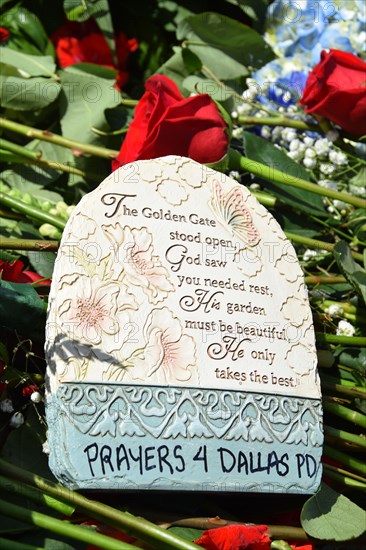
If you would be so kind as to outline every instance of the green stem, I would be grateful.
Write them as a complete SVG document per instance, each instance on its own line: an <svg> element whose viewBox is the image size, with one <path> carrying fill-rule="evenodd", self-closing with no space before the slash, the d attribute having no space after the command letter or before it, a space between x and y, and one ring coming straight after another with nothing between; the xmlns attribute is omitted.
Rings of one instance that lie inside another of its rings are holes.
<svg viewBox="0 0 366 550"><path fill-rule="evenodd" d="M335 244L317 240L303 236L298 235L284 231L285 235L292 241L296 243L301 244L308 247L323 250L330 252L334 252L333 251ZM363 255L357 252L351 251L352 256L359 261L363 261Z"/></svg>
<svg viewBox="0 0 366 550"><path fill-rule="evenodd" d="M324 454L328 457L360 473L364 476L366 475L366 468L365 463L361 460L355 458L350 455L345 453L327 445L324 445Z"/></svg>
<svg viewBox="0 0 366 550"><path fill-rule="evenodd" d="M137 550L136 546L113 539L103 534L97 533L93 530L78 525L74 525L62 520L54 518L33 510L26 509L6 501L0 500L0 510L5 516L14 518L36 526L71 538L77 540L91 544L100 546L103 550Z"/></svg>
<svg viewBox="0 0 366 550"><path fill-rule="evenodd" d="M120 103L122 105L126 107L136 107L139 102L139 100L135 100L126 98L121 98Z"/></svg>
<svg viewBox="0 0 366 550"><path fill-rule="evenodd" d="M239 124L246 125L254 126L261 125L274 126L289 127L305 131L307 130L321 132L320 127L316 124L309 124L303 121L299 120L291 119L283 116L267 117L263 117L245 116L239 115L235 122Z"/></svg>
<svg viewBox="0 0 366 550"><path fill-rule="evenodd" d="M59 162L45 159L38 159L36 160L28 160L27 163L30 164L41 166L66 173L79 176L88 180L92 181L101 182L102 177L97 174L93 174L66 164L60 163Z"/></svg>
<svg viewBox="0 0 366 550"><path fill-rule="evenodd" d="M357 490L366 491L366 483L363 483L347 476L326 468L324 464L323 467L327 477L332 479L345 487Z"/></svg>
<svg viewBox="0 0 366 550"><path fill-rule="evenodd" d="M324 425L324 432L326 436L330 436L334 439L340 440L362 448L366 448L366 438L346 431L335 428L331 426Z"/></svg>
<svg viewBox="0 0 366 550"><path fill-rule="evenodd" d="M91 155L109 159L113 159L118 155L119 151L109 149L79 142L65 138L65 137L55 134L46 130L40 130L0 117L0 127L9 130L27 137L31 139L38 139L42 141L46 141L66 148L78 150Z"/></svg>
<svg viewBox="0 0 366 550"><path fill-rule="evenodd" d="M4 539L6 538L1 537L0 540L0 549L7 550L11 549L14 550L45 550L45 548L44 547L36 546L19 542L14 540Z"/></svg>
<svg viewBox="0 0 366 550"><path fill-rule="evenodd" d="M326 381L330 383L331 384L343 387L343 386L348 387L352 387L362 392L362 391L366 391L366 389L361 387L357 387L355 382L354 382L333 376L326 375L323 373L321 373L321 382Z"/></svg>
<svg viewBox="0 0 366 550"><path fill-rule="evenodd" d="M365 389L363 389L352 387L345 387L342 385L332 382L327 381L322 379L321 382L323 389L328 391L340 393L341 394L350 397L362 399L366 399L366 393Z"/></svg>
<svg viewBox="0 0 366 550"><path fill-rule="evenodd" d="M338 344L346 346L366 347L366 337L348 336L344 336L340 335L319 333L317 331L316 335L316 339L318 343Z"/></svg>
<svg viewBox="0 0 366 550"><path fill-rule="evenodd" d="M352 478L361 482L362 483L366 484L366 478L365 478L354 473L332 465L323 463L323 468L334 471Z"/></svg>
<svg viewBox="0 0 366 550"><path fill-rule="evenodd" d="M4 149L22 157L32 160L36 160L41 158L42 154L41 152L32 151L23 146L18 145L11 142L0 137L0 148Z"/></svg>
<svg viewBox="0 0 366 550"><path fill-rule="evenodd" d="M196 550L197 546L190 542L170 532L165 530L146 520L128 513L113 508L107 505L91 500L76 492L67 489L62 486L16 466L0 458L0 470L3 474L37 488L50 495L76 506L81 513L85 513L98 520L106 524L121 529L138 538L146 541L156 548L170 550L174 548L178 550Z"/></svg>
<svg viewBox="0 0 366 550"><path fill-rule="evenodd" d="M366 208L366 200L341 192L336 191L322 187L310 182L283 172L255 161L243 156L237 151L229 148L228 155L230 169L239 171L244 170L266 180L275 182L313 192L313 193L328 197L332 199L336 199L352 205L358 208Z"/></svg>
<svg viewBox="0 0 366 550"><path fill-rule="evenodd" d="M23 498L32 500L37 503L51 508L66 516L71 516L76 508L53 497L51 497L43 493L38 489L34 488L19 482L0 475L0 486L2 493L5 491L19 495Z"/></svg>
<svg viewBox="0 0 366 550"><path fill-rule="evenodd" d="M346 283L347 281L346 277L340 276L321 276L312 275L308 276L305 276L304 280L307 285L333 284Z"/></svg>
<svg viewBox="0 0 366 550"><path fill-rule="evenodd" d="M59 246L59 242L57 241L38 240L28 239L20 239L4 238L0 238L0 249L7 250L26 250L46 252L56 252Z"/></svg>
<svg viewBox="0 0 366 550"><path fill-rule="evenodd" d="M267 207L268 208L273 208L277 206L278 202L277 198L271 195L258 191L254 191L250 190L251 194L257 199L259 203Z"/></svg>
<svg viewBox="0 0 366 550"><path fill-rule="evenodd" d="M366 415L360 412L350 409L342 404L333 402L331 399L326 396L323 396L323 408L324 410L341 418L359 426L362 428L366 428Z"/></svg>
<svg viewBox="0 0 366 550"><path fill-rule="evenodd" d="M30 217L38 220L44 223L48 223L62 230L64 229L66 223L58 218L51 215L33 206L31 206L18 199L16 199L6 194L7 193L0 192L0 204L4 205L24 214Z"/></svg>

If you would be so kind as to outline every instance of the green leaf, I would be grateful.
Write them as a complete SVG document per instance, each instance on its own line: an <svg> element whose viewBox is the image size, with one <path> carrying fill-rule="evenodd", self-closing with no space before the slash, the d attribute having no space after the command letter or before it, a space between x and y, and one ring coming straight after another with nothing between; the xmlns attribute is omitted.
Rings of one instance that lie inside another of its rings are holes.
<svg viewBox="0 0 366 550"><path fill-rule="evenodd" d="M333 253L339 268L347 279L361 296L366 304L366 270L354 260L351 254L351 250L345 241L340 241L334 246Z"/></svg>
<svg viewBox="0 0 366 550"><path fill-rule="evenodd" d="M274 54L271 48L258 33L246 25L220 14L209 12L187 17L179 23L177 31L177 39L185 41L185 45L201 60L202 64L206 66L220 79L226 80L248 75L248 66L256 68L263 66L274 58Z"/></svg>
<svg viewBox="0 0 366 550"><path fill-rule="evenodd" d="M366 516L366 512L346 497L338 493L323 483L322 483L317 493L308 500L304 505L301 514L300 520L303 528L309 536L322 540L341 541L347 541L358 537L365 532Z"/></svg>
<svg viewBox="0 0 366 550"><path fill-rule="evenodd" d="M113 84L115 79L118 72L117 70L106 67L92 63L79 63L72 65L72 72L79 72L82 74L88 74L106 79L111 79Z"/></svg>
<svg viewBox="0 0 366 550"><path fill-rule="evenodd" d="M60 72L64 92L61 96L61 111L63 114L61 120L61 126L63 135L68 138L85 143L104 144L103 140L92 131L92 127L104 131L108 131L109 129L104 113L105 109L115 107L120 101L119 93L114 88L111 80L83 73L79 70L70 67Z"/></svg>
<svg viewBox="0 0 366 550"><path fill-rule="evenodd" d="M317 239L321 238L322 232L318 225L317 225L311 220L307 220L305 225L303 220L301 219L296 212L291 211L283 212L279 210L273 210L272 213L273 215L280 224L283 230L301 236Z"/></svg>
<svg viewBox="0 0 366 550"><path fill-rule="evenodd" d="M0 261L6 261L10 263L11 263L20 257L19 254L15 253L15 254L1 249L0 252Z"/></svg>
<svg viewBox="0 0 366 550"><path fill-rule="evenodd" d="M157 74L163 74L175 82L179 89L182 91L184 87L183 82L189 75L186 65L183 58L182 48L178 47L173 47L174 54L162 65L161 65L157 71Z"/></svg>
<svg viewBox="0 0 366 550"><path fill-rule="evenodd" d="M187 48L183 48L182 51L182 55L183 61L188 72L188 73L192 74L200 70L202 66L202 64L200 60L197 55L195 55L192 51Z"/></svg>
<svg viewBox="0 0 366 550"><path fill-rule="evenodd" d="M1 106L8 109L12 109L18 111L33 111L45 108L56 100L62 88L59 83L44 77L38 77L26 78L11 76L0 74Z"/></svg>
<svg viewBox="0 0 366 550"><path fill-rule="evenodd" d="M366 373L366 348L344 348L340 347L342 348L337 348L334 352L335 357L337 357L339 363L349 368L359 370L364 376Z"/></svg>
<svg viewBox="0 0 366 550"><path fill-rule="evenodd" d="M20 193L29 193L34 198L44 201L48 201L57 202L64 199L60 194L47 188L53 186L54 182L63 176L59 171L46 167L13 163L10 170L6 170L1 173L1 180L5 182L9 187L17 189ZM33 140L24 147L29 150L42 153L42 158L66 165L73 166L76 164L76 159L71 150L67 148L55 145L44 141L37 140ZM69 174L69 181L78 177L71 174Z"/></svg>
<svg viewBox="0 0 366 550"><path fill-rule="evenodd" d="M56 64L51 56L37 56L14 50L8 47L2 47L1 52L1 62L15 67L26 75L26 79L32 76L44 76L57 78L55 74Z"/></svg>
<svg viewBox="0 0 366 550"><path fill-rule="evenodd" d="M286 153L280 150L271 143L260 137L252 133L245 131L243 134L243 144L246 157L250 159L261 163L267 166L281 171L287 174L309 181L309 175L305 168L301 166L288 157ZM263 185L271 190L273 194L283 202L292 206L304 212L321 217L327 216L321 197L311 192L302 189L263 180Z"/></svg>
<svg viewBox="0 0 366 550"><path fill-rule="evenodd" d="M260 31L266 18L266 12L268 4L268 0L226 0L230 3L239 6L246 15L252 19L255 23L255 27Z"/></svg>
<svg viewBox="0 0 366 550"><path fill-rule="evenodd" d="M36 291L31 285L0 280L0 326L4 326L28 334L30 327L34 327L45 315L45 310L44 303Z"/></svg>
<svg viewBox="0 0 366 550"><path fill-rule="evenodd" d="M115 57L115 47L113 25L108 0L64 0L64 10L69 20L82 22L88 20L91 16L95 19L108 44L113 56ZM117 65L117 61L115 58L115 62Z"/></svg>
<svg viewBox="0 0 366 550"><path fill-rule="evenodd" d="M1 24L7 28L10 33L10 38L8 43L8 47L28 54L41 55L43 54L55 57L55 53L54 48L41 22L37 16L22 6L18 4L2 15Z"/></svg>
<svg viewBox="0 0 366 550"><path fill-rule="evenodd" d="M37 273L43 277L48 278L52 278L53 270L56 257L54 253L50 252L46 252L28 251L27 255L33 268Z"/></svg>
<svg viewBox="0 0 366 550"><path fill-rule="evenodd" d="M198 539L202 536L203 530L192 528L186 527L174 526L169 528L169 532L171 532L176 535L179 536L184 539L192 542L193 541Z"/></svg>

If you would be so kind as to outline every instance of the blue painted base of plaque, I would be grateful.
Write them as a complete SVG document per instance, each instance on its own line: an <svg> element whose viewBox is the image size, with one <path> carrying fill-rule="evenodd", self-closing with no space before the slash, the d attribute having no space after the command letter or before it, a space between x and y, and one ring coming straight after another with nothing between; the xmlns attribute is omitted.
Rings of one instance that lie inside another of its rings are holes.
<svg viewBox="0 0 366 550"><path fill-rule="evenodd" d="M117 384L63 383L47 402L47 418L49 427L50 467L59 481L70 488L112 490L138 490L142 489L200 491L299 493L315 493L322 477L321 459L323 438L321 400L293 397L211 389L140 386L129 386Z"/></svg>

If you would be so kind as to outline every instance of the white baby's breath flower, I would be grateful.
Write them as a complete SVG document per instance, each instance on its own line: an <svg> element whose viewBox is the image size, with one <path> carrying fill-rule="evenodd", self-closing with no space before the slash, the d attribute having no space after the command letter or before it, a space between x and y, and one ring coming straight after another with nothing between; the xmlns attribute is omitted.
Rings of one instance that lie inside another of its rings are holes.
<svg viewBox="0 0 366 550"><path fill-rule="evenodd" d="M247 114L251 111L253 107L248 103L242 103L237 106L237 111L239 115L243 115Z"/></svg>
<svg viewBox="0 0 366 550"><path fill-rule="evenodd" d="M355 328L352 324L345 320L340 320L337 327L336 334L342 336L353 336L355 333Z"/></svg>
<svg viewBox="0 0 366 550"><path fill-rule="evenodd" d="M348 160L346 155L342 152L341 151L331 150L329 153L329 160L337 166L347 165L348 164Z"/></svg>
<svg viewBox="0 0 366 550"><path fill-rule="evenodd" d="M303 260L306 262L312 259L318 255L316 250L308 249L304 252L303 256Z"/></svg>
<svg viewBox="0 0 366 550"><path fill-rule="evenodd" d="M318 180L318 185L332 190L336 190L338 189L337 182L332 180L324 179L320 179L322 180Z"/></svg>
<svg viewBox="0 0 366 550"><path fill-rule="evenodd" d="M316 159L307 157L306 156L303 160L303 163L305 167L309 169L313 169L315 168L317 164Z"/></svg>
<svg viewBox="0 0 366 550"><path fill-rule="evenodd" d="M331 143L328 139L324 138L322 138L315 141L314 146L316 152L318 156L322 157L328 154L330 147Z"/></svg>
<svg viewBox="0 0 366 550"><path fill-rule="evenodd" d="M1 401L0 402L0 408L1 412L8 413L12 413L14 410L13 405L11 399L7 398Z"/></svg>
<svg viewBox="0 0 366 550"><path fill-rule="evenodd" d="M33 403L38 403L42 401L42 395L37 391L36 391L31 394L30 398Z"/></svg>
<svg viewBox="0 0 366 550"><path fill-rule="evenodd" d="M338 210L342 210L346 208L346 203L337 199L336 198L333 202L333 204Z"/></svg>
<svg viewBox="0 0 366 550"><path fill-rule="evenodd" d="M272 135L273 138L276 139L280 138L282 135L282 127L277 126L273 128Z"/></svg>
<svg viewBox="0 0 366 550"><path fill-rule="evenodd" d="M50 455L48 440L46 439L42 445L42 452L48 455L49 453Z"/></svg>
<svg viewBox="0 0 366 550"><path fill-rule="evenodd" d="M269 126L263 126L261 129L261 136L266 139L269 139L271 136L271 130Z"/></svg>
<svg viewBox="0 0 366 550"><path fill-rule="evenodd" d="M366 187L362 186L352 185L350 185L349 190L353 195L355 195L363 197L366 195Z"/></svg>
<svg viewBox="0 0 366 550"><path fill-rule="evenodd" d="M232 111L231 113L231 117L234 119L238 118L238 112L236 111Z"/></svg>
<svg viewBox="0 0 366 550"><path fill-rule="evenodd" d="M309 147L312 147L314 143L314 139L308 136L305 136L303 140L304 144Z"/></svg>
<svg viewBox="0 0 366 550"><path fill-rule="evenodd" d="M312 250L314 249L306 249L303 255L303 260L306 262L317 257L321 257L327 254L327 251L322 249Z"/></svg>
<svg viewBox="0 0 366 550"><path fill-rule="evenodd" d="M325 175L330 175L334 173L335 169L335 168L332 164L328 163L321 163L320 166L320 172L324 174Z"/></svg>
<svg viewBox="0 0 366 550"><path fill-rule="evenodd" d="M305 157L313 159L316 158L317 155L313 148L307 148L305 152Z"/></svg>
<svg viewBox="0 0 366 550"><path fill-rule="evenodd" d="M297 138L297 134L294 130L290 129L285 129L282 133L282 137L285 141L290 142L291 142Z"/></svg>
<svg viewBox="0 0 366 550"><path fill-rule="evenodd" d="M295 151L299 149L300 145L300 140L298 139L294 139L290 144L289 148L291 152L292 151Z"/></svg>
<svg viewBox="0 0 366 550"><path fill-rule="evenodd" d="M240 175L238 171L230 171L229 173L229 177L230 177L238 181L240 180Z"/></svg>
<svg viewBox="0 0 366 550"><path fill-rule="evenodd" d="M243 132L243 128L241 127L234 127L232 131L232 136L235 138L240 138Z"/></svg>
<svg viewBox="0 0 366 550"><path fill-rule="evenodd" d="M9 425L14 428L17 428L21 426L24 422L24 417L22 413L18 411L14 413L9 422Z"/></svg>
<svg viewBox="0 0 366 550"><path fill-rule="evenodd" d="M290 158L296 161L297 160L301 160L303 155L302 156L302 152L297 150L295 150L287 153Z"/></svg>
<svg viewBox="0 0 366 550"><path fill-rule="evenodd" d="M343 315L344 311L342 307L338 304L331 304L329 307L325 308L325 313L327 313L330 317L334 318L335 317L340 317Z"/></svg>

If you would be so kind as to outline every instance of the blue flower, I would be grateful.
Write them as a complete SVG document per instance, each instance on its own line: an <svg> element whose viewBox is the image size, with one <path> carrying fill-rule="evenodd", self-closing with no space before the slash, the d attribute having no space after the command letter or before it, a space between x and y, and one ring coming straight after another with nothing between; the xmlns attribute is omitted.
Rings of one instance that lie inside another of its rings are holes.
<svg viewBox="0 0 366 550"><path fill-rule="evenodd" d="M283 106L286 106L297 103L302 95L305 85L308 76L303 72L299 71L293 71L285 76L280 78L268 88L268 98Z"/></svg>
<svg viewBox="0 0 366 550"><path fill-rule="evenodd" d="M286 56L291 56L298 52L310 52L317 43L325 28L326 24L326 20L321 10L318 17L314 17L314 12L311 8L306 10L302 11L298 19L293 22L287 23L278 27L275 33L278 48Z"/></svg>

